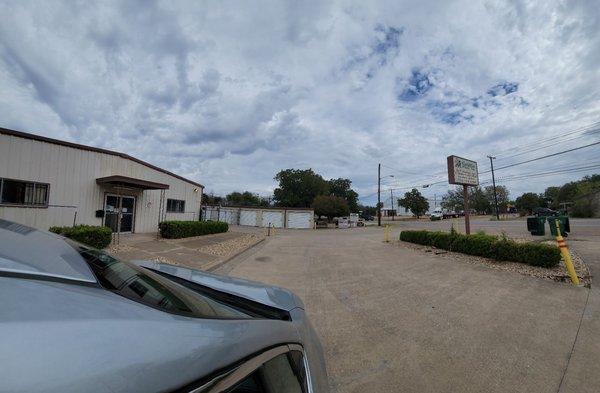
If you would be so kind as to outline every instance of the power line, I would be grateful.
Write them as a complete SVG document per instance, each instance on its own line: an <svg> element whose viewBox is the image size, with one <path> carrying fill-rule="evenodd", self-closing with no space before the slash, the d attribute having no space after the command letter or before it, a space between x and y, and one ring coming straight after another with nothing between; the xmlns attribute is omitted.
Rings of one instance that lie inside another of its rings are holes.
<svg viewBox="0 0 600 393"><path fill-rule="evenodd" d="M600 133L600 128L596 128L593 133L586 133L570 138L561 140L557 140L551 143L540 146L511 155L499 158L499 160L504 160L510 158L512 158L526 154L534 151L538 151L543 149L575 140L583 137L587 137L596 133Z"/></svg>
<svg viewBox="0 0 600 393"><path fill-rule="evenodd" d="M547 175L563 173L568 173L584 171L600 168L600 163L595 165L590 165L581 167L565 169L561 169L550 171L543 172L509 176L505 177L502 177L497 180L501 181L529 178L542 177Z"/></svg>
<svg viewBox="0 0 600 393"><path fill-rule="evenodd" d="M594 122L576 129L540 139L532 141L532 143L536 143L538 144L556 140L558 138L562 138L578 133L582 133L584 136L589 129L594 129L600 126L600 122ZM522 150L523 148L527 148L530 146L513 147L508 148L504 149L495 152L495 156L503 156L501 155L508 152L512 153Z"/></svg>
<svg viewBox="0 0 600 393"><path fill-rule="evenodd" d="M503 166L495 169L496 171L532 162L551 157L559 155L578 150L600 144L600 141L589 144L581 146L566 150L554 153L539 157L520 162ZM478 173L483 174L491 172L491 170L486 171Z"/></svg>
<svg viewBox="0 0 600 393"><path fill-rule="evenodd" d="M537 151L559 144L571 141L586 136L592 135L600 132L600 122L596 122L571 131L540 140L536 143L542 143L542 146L537 146L533 148L522 150L524 148L512 148L503 150L499 152L511 151L516 153L499 159L503 160L515 157L535 151ZM446 171L440 171L432 174L418 181L414 181L412 186L402 186L390 188L382 191L399 190L405 190L415 188L426 188L444 183L448 180L443 180L431 182L429 181L438 179L441 175L446 174ZM496 171L509 168L571 152L600 144L600 141L589 144L527 160L495 168ZM417 174L402 170L383 164L380 165L398 172L413 175ZM366 199L378 194L376 192L358 199ZM490 173L492 169L489 169L478 173L481 174ZM522 175L523 177L528 176L541 176L538 174L533 174L529 175ZM567 137L578 133L582 134L565 139ZM511 177L504 177L502 180L506 179ZM400 180L395 179L394 181L400 182ZM586 169L577 169L581 171ZM480 184L486 184L485 181Z"/></svg>
<svg viewBox="0 0 600 393"><path fill-rule="evenodd" d="M417 173L411 172L405 170L401 170L384 164L381 164L381 166L395 171L399 173L403 173L411 175L418 175Z"/></svg>

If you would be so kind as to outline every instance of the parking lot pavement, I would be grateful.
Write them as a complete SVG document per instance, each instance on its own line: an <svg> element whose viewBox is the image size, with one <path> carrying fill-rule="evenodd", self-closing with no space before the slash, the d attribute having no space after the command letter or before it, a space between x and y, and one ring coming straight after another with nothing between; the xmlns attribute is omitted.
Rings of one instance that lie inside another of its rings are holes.
<svg viewBox="0 0 600 393"><path fill-rule="evenodd" d="M323 341L332 392L557 392L562 381L562 391L600 391L599 377L589 374L600 362L600 355L592 335L595 310L587 310L591 316L588 333L583 322L580 335L587 337L586 348L576 346L571 355L589 289L487 268L483 266L444 259L396 244L382 244L382 229L369 227L344 230L282 231L259 246L221 267L220 272L290 288L304 300L307 311Z"/></svg>

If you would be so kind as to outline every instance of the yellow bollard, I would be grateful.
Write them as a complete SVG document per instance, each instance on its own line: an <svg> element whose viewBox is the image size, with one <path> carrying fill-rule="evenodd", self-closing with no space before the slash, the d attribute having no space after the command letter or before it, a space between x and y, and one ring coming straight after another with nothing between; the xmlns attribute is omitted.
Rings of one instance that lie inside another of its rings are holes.
<svg viewBox="0 0 600 393"><path fill-rule="evenodd" d="M571 259L570 254L563 238L561 235L560 230L559 220L554 220L557 228L557 234L556 239L566 266L571 280L574 285L579 285L579 280L576 273Z"/></svg>
<svg viewBox="0 0 600 393"><path fill-rule="evenodd" d="M389 225L386 224L384 230L384 242L389 242Z"/></svg>

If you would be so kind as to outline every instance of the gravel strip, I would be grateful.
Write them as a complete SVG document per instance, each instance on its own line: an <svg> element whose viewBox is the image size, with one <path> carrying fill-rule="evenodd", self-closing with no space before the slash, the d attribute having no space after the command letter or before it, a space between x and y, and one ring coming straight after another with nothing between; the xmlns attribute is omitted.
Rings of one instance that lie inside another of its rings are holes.
<svg viewBox="0 0 600 393"><path fill-rule="evenodd" d="M562 259L558 266L553 268L545 268L516 262L500 261L443 250L428 246L424 246L407 242L395 241L396 245L431 253L440 258L463 261L468 263L484 265L493 269L509 271L528 276L551 280L559 282L570 282L566 267ZM581 284L589 287L591 283L591 277L587 266L579 255L573 251L569 250L577 274ZM554 244L556 243L548 240L547 244Z"/></svg>
<svg viewBox="0 0 600 393"><path fill-rule="evenodd" d="M137 249L128 245L120 245L112 244L106 249L104 249L110 253L126 252L133 251L137 250Z"/></svg>
<svg viewBox="0 0 600 393"><path fill-rule="evenodd" d="M204 246L197 249L199 252L207 253L212 255L226 257L234 254L244 249L245 249L259 241L262 238L253 234L244 234L234 239L228 240L220 243Z"/></svg>

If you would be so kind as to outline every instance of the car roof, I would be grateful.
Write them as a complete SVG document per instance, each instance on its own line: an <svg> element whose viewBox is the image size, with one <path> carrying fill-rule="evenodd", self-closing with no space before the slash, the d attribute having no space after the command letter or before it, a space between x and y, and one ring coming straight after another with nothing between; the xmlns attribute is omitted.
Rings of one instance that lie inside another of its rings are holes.
<svg viewBox="0 0 600 393"><path fill-rule="evenodd" d="M86 262L79 253L62 238L54 234L9 221L0 219L0 271L17 274L44 276L96 284L97 280Z"/></svg>

